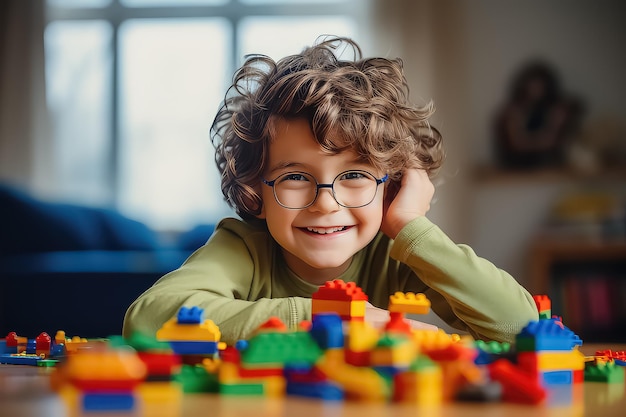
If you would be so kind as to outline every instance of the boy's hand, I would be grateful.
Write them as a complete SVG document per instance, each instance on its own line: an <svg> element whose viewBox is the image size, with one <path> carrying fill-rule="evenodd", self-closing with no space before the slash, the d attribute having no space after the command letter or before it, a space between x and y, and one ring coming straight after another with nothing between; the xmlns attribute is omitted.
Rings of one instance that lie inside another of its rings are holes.
<svg viewBox="0 0 626 417"><path fill-rule="evenodd" d="M434 194L435 189L425 170L421 169L408 169L404 171L400 185L396 183L392 182L385 188L385 192L383 212L383 218L380 230L393 240L403 227L411 221L426 214L430 208L430 204Z"/></svg>
<svg viewBox="0 0 626 417"><path fill-rule="evenodd" d="M365 317L365 321L373 327L377 329L381 329L386 325L389 320L390 315L388 311L383 309L378 308L367 302L366 304ZM430 324L421 322L416 320L405 318L413 330L438 330L437 326Z"/></svg>

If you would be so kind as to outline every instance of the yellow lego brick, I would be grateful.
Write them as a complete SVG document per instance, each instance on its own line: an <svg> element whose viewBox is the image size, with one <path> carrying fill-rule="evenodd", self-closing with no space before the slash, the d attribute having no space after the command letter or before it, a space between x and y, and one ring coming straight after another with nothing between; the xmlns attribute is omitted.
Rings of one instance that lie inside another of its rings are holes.
<svg viewBox="0 0 626 417"><path fill-rule="evenodd" d="M348 326L348 342L347 349L357 352L363 352L372 350L375 346L379 338L380 334L379 330L378 330L368 323L364 321L351 321Z"/></svg>
<svg viewBox="0 0 626 417"><path fill-rule="evenodd" d="M325 353L318 361L316 365L330 380L340 385L344 390L347 396L352 398L382 401L388 399L388 387L384 379L372 368L352 366L344 362L344 353L343 349L328 349Z"/></svg>
<svg viewBox="0 0 626 417"><path fill-rule="evenodd" d="M312 314L334 312L343 317L349 317L354 318L356 317L361 318L365 316L365 312L366 302L362 300L353 301L331 300L312 300Z"/></svg>
<svg viewBox="0 0 626 417"><path fill-rule="evenodd" d="M394 401L410 403L421 406L429 406L440 405L443 400L443 375L439 366L433 365L417 371L407 371L397 375L394 385Z"/></svg>
<svg viewBox="0 0 626 417"><path fill-rule="evenodd" d="M417 346L419 347L420 351L427 350L435 350L444 348L455 342L454 337L446 333L441 329L436 330L413 330L412 335L412 339Z"/></svg>
<svg viewBox="0 0 626 417"><path fill-rule="evenodd" d="M163 341L198 341L219 342L221 335L219 328L212 320L206 320L200 324L178 324L176 317L166 322L156 333L156 339Z"/></svg>
<svg viewBox="0 0 626 417"><path fill-rule="evenodd" d="M388 310L391 312L398 312L412 314L429 314L431 304L429 299L422 293L417 293L417 294L410 292L405 293L397 292L389 297L389 305Z"/></svg>
<svg viewBox="0 0 626 417"><path fill-rule="evenodd" d="M540 371L577 370L584 370L585 362L585 356L578 349L570 351L550 351L528 352L523 352L518 355L519 364L526 369Z"/></svg>
<svg viewBox="0 0 626 417"><path fill-rule="evenodd" d="M371 351L370 358L370 362L371 366L385 366L404 367L408 367L416 357L417 353L416 346L411 341L407 340L406 342L392 347L378 347Z"/></svg>

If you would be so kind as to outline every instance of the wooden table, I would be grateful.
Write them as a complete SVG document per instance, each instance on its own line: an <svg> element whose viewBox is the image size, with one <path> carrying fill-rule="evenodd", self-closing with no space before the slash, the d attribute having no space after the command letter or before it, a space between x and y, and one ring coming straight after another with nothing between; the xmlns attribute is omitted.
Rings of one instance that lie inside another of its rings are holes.
<svg viewBox="0 0 626 417"><path fill-rule="evenodd" d="M598 416L603 417L626 417L626 393L624 384L584 383L577 386L573 395L574 401L565 405L552 393L545 405L537 406L503 403L452 403L434 408L418 408L414 405L343 401L335 402L293 397L277 398L221 396L216 394L184 394L181 417L310 417L445 417L449 416L504 417ZM64 417L68 416L59 398L49 390L49 371L35 367L8 365L0 365L0 417L10 416L25 417ZM580 349L587 355L591 355L598 349L626 350L626 345L598 345L588 344ZM129 413L90 413L89 416L106 417L135 416ZM171 413L161 410L143 416L148 417L170 417Z"/></svg>

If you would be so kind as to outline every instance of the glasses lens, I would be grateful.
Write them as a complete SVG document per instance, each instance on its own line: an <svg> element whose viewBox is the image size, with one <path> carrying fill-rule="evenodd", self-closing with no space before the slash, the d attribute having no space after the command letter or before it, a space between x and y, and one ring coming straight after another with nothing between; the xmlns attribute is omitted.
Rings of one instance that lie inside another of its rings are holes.
<svg viewBox="0 0 626 417"><path fill-rule="evenodd" d="M276 179L274 185L274 190L275 196L278 202L285 207L296 209L305 207L312 203L315 199L317 189L317 185L315 179L310 174L298 172L284 174Z"/></svg>
<svg viewBox="0 0 626 417"><path fill-rule="evenodd" d="M368 204L374 199L377 189L377 182L374 176L364 171L346 171L335 178L333 185L336 200L342 205L346 207L360 207Z"/></svg>

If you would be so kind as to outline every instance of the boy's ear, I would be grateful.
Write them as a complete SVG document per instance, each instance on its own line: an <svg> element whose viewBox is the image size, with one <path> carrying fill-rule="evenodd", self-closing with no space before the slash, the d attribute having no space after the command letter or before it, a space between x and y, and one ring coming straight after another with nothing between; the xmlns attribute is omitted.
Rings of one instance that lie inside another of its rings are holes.
<svg viewBox="0 0 626 417"><path fill-rule="evenodd" d="M266 217L265 209L265 205L261 203L261 208L259 214L258 214L255 216L259 219L265 219Z"/></svg>

